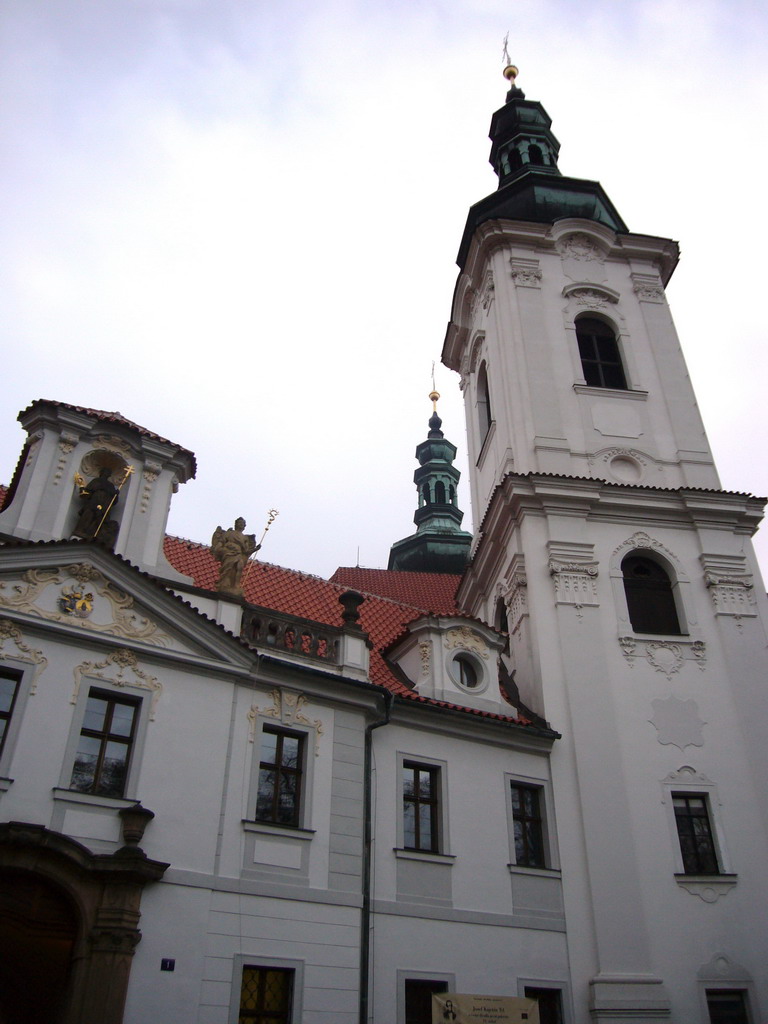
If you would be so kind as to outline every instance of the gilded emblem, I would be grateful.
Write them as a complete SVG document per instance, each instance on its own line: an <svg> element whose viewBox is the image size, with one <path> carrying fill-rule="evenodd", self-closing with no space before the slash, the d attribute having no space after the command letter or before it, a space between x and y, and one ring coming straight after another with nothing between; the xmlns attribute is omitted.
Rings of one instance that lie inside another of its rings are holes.
<svg viewBox="0 0 768 1024"><path fill-rule="evenodd" d="M62 594L58 600L60 610L66 614L81 618L87 618L91 613L93 609L93 592L85 592L83 589L76 587L62 589Z"/></svg>

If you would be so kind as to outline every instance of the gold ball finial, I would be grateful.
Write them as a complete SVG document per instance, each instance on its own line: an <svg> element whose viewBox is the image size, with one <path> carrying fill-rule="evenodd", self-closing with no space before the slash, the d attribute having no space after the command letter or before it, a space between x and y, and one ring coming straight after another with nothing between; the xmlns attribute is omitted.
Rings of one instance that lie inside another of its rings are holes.
<svg viewBox="0 0 768 1024"><path fill-rule="evenodd" d="M429 398L433 404L433 411L436 412L436 405L437 401L440 397L440 394L436 390L430 391Z"/></svg>
<svg viewBox="0 0 768 1024"><path fill-rule="evenodd" d="M503 69L503 75L513 86L516 77L519 73L519 69L515 65L509 64Z"/></svg>

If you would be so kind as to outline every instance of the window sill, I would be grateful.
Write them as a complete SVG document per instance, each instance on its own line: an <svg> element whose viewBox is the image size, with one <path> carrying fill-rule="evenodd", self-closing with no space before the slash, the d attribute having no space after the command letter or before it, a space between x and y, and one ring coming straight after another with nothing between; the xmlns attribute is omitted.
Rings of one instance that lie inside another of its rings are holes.
<svg viewBox="0 0 768 1024"><path fill-rule="evenodd" d="M54 787L53 792L53 800L66 803L77 804L116 810L134 806L138 801L134 798L114 798L96 794L91 794Z"/></svg>
<svg viewBox="0 0 768 1024"><path fill-rule="evenodd" d="M678 885L707 903L714 903L737 884L738 876L734 874L706 875L692 875L680 873L676 873L674 877Z"/></svg>
<svg viewBox="0 0 768 1024"><path fill-rule="evenodd" d="M297 826L282 825L266 822L243 819L242 822L243 830L247 832L271 836L285 837L306 841L311 840L315 834L315 830L304 828Z"/></svg>
<svg viewBox="0 0 768 1024"><path fill-rule="evenodd" d="M648 397L649 392L641 390L608 388L599 387L576 383L572 387L577 394L599 397L607 397L641 401L646 401Z"/></svg>
<svg viewBox="0 0 768 1024"><path fill-rule="evenodd" d="M490 449L491 440L495 434L496 428L496 421L493 419L483 439L476 464L478 468L482 465L488 452Z"/></svg>
<svg viewBox="0 0 768 1024"><path fill-rule="evenodd" d="M509 863L507 866L510 874L516 874L549 878L560 879L562 873L559 869L528 866Z"/></svg>
<svg viewBox="0 0 768 1024"><path fill-rule="evenodd" d="M454 855L443 854L435 852L401 848L394 848L395 856L399 859L412 860L452 866L456 858Z"/></svg>

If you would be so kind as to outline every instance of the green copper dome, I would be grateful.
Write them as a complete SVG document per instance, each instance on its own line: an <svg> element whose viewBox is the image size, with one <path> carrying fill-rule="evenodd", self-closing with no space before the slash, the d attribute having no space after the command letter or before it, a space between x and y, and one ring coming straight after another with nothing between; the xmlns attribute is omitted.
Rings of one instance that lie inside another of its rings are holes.
<svg viewBox="0 0 768 1024"><path fill-rule="evenodd" d="M434 411L430 418L428 438L418 445L415 453L420 465L413 475L420 500L413 519L417 527L416 533L393 544L390 553L388 569L395 570L462 574L467 562L472 538L470 534L460 529L463 515L457 504L457 488L461 473L453 465L457 449L450 441L446 440L441 429L442 422L436 411L437 392L432 392Z"/></svg>
<svg viewBox="0 0 768 1024"><path fill-rule="evenodd" d="M526 100L524 92L513 84L517 69L509 68L504 73L512 83L504 105L493 114L489 136L492 142L490 161L499 180L498 190L470 208L457 260L463 269L472 238L477 228L486 220L499 218L552 224L561 218L580 218L598 221L617 232L626 233L628 229L600 184L590 180L564 177L558 168L559 143L551 130L551 119L540 102Z"/></svg>

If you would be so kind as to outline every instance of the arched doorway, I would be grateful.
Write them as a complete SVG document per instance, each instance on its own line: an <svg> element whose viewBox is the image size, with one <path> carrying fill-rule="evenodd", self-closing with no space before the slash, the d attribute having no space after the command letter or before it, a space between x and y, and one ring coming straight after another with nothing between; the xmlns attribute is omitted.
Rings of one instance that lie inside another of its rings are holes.
<svg viewBox="0 0 768 1024"><path fill-rule="evenodd" d="M78 917L76 909L60 888L47 880L30 873L3 869L0 873L0 1024L31 1024L60 1021L66 1004L72 957L78 931Z"/></svg>
<svg viewBox="0 0 768 1024"><path fill-rule="evenodd" d="M130 815L153 816L139 805L122 812L126 845L111 854L94 854L75 840L34 823L14 822L0 823L0 919L0 948L0 1024L121 1024L134 949L141 937L139 926L141 894L146 884L160 880L169 865L149 859L137 845L139 835L129 822ZM3 994L6 982L12 986Z"/></svg>

